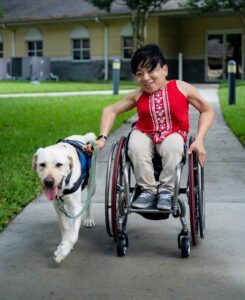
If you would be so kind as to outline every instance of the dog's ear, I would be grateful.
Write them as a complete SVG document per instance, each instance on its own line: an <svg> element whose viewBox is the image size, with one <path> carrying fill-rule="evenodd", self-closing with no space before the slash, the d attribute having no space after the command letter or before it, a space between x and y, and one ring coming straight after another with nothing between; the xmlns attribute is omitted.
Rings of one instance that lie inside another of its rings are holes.
<svg viewBox="0 0 245 300"><path fill-rule="evenodd" d="M35 171L37 170L37 159L39 151L43 148L39 148L35 154L34 154L32 162L32 170Z"/></svg>
<svg viewBox="0 0 245 300"><path fill-rule="evenodd" d="M37 163L36 165L37 159L37 154L38 153L34 154L32 162L32 170L35 171L36 171L37 167Z"/></svg>
<svg viewBox="0 0 245 300"><path fill-rule="evenodd" d="M70 165L70 170L74 169L73 168L74 162L73 163L73 158L70 156L68 156L68 158L70 162L69 167Z"/></svg>

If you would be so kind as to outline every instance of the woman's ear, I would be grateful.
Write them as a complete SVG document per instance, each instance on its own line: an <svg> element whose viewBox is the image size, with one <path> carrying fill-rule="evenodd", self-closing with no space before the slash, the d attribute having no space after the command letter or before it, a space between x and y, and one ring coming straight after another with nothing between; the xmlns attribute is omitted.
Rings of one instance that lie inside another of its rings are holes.
<svg viewBox="0 0 245 300"><path fill-rule="evenodd" d="M165 64L162 68L166 77L168 76L168 66Z"/></svg>

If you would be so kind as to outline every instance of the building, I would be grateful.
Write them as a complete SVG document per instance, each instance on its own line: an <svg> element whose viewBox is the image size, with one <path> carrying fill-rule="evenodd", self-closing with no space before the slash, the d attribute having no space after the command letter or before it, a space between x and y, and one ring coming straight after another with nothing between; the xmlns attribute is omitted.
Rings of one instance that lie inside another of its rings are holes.
<svg viewBox="0 0 245 300"><path fill-rule="evenodd" d="M121 79L131 79L130 62L130 57L132 49L132 28L130 22L130 13L127 7L114 4L110 13L98 9L91 4L84 0L44 0L36 2L29 0L2 0L3 16L0 20L0 78L5 78L5 73L15 78L35 79L35 70L38 70L37 79L42 79L39 75L45 73L44 79L51 73L58 76L60 80L90 80L111 78L112 60L119 57L121 63ZM150 15L145 33L146 43L155 43L160 46L166 57L170 70L170 77L178 77L179 60L183 62L183 79L190 82L215 82L227 78L227 61L231 59L235 60L237 64L237 78L244 79L245 63L245 44L244 40L245 28L245 20L230 9L211 16L196 16L186 11L179 3L184 1L171 0Z"/></svg>

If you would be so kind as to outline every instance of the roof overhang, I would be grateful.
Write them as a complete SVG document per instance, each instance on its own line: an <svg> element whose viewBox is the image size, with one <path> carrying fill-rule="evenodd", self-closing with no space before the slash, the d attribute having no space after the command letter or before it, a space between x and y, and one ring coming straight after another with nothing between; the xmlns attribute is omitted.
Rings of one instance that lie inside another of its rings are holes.
<svg viewBox="0 0 245 300"><path fill-rule="evenodd" d="M37 24L42 24L65 23L81 21L85 22L88 21L102 22L106 24L106 21L117 19L130 19L130 13L121 13L111 14L104 13L99 14L84 16L77 16L71 17L65 16L61 16L49 18L42 18L32 19L28 18L12 19L0 19L0 27L13 27L26 25ZM171 18L190 17L200 17L200 15L195 14L195 12L180 10L179 8L178 10L164 11L154 11L150 13L150 16L171 17ZM222 11L210 14L203 14L204 17L219 16L237 15L239 14L230 9L224 9Z"/></svg>

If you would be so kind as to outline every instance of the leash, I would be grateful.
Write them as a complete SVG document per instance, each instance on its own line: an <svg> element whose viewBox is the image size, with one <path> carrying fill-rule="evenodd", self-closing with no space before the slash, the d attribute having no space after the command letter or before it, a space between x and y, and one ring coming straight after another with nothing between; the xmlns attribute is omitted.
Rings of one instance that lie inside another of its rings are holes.
<svg viewBox="0 0 245 300"><path fill-rule="evenodd" d="M62 195L61 197L57 197L58 208L59 208L61 212L65 214L65 216L71 219L76 219L82 215L84 211L88 208L91 202L91 200L96 190L96 174L97 164L98 152L98 148L95 142L93 141L89 141L88 143L92 145L94 150L93 153L91 167L89 171L89 175L87 187L87 197L85 201L82 209L77 215L73 215L66 209L64 205L64 200L62 199Z"/></svg>

